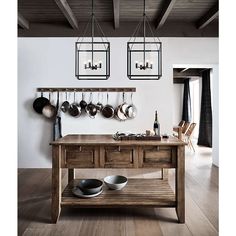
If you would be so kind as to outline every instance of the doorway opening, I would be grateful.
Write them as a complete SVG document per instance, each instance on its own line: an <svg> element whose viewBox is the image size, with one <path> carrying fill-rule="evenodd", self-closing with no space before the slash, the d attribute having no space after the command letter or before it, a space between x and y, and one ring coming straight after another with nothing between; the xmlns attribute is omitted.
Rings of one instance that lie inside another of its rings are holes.
<svg viewBox="0 0 236 236"><path fill-rule="evenodd" d="M174 95L173 118L173 126L177 126L182 119L184 95L184 81L189 80L189 88L190 98L191 108L190 106L191 114L191 123L196 123L192 136L192 140L194 147L198 147L199 128L200 122L201 107L202 91L202 82L203 78L202 76L203 72L207 70L210 71L210 86L211 90L210 92L212 112L212 146L212 151L216 156L216 162L218 162L218 145L217 137L218 129L218 107L218 87L214 84L218 84L218 66L208 66L186 65L175 65L173 68L173 91ZM209 152L211 148L207 147ZM214 148L216 149L214 152Z"/></svg>

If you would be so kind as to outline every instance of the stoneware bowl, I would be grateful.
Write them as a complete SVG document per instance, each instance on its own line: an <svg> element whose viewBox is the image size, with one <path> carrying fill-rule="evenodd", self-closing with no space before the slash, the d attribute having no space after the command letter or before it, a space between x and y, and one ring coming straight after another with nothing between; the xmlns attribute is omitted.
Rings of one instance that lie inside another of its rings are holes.
<svg viewBox="0 0 236 236"><path fill-rule="evenodd" d="M102 189L103 182L101 180L97 179L84 179L80 181L78 186L84 194L95 194L101 191Z"/></svg>
<svg viewBox="0 0 236 236"><path fill-rule="evenodd" d="M104 180L105 184L109 187L108 188L115 190L120 190L125 187L126 183L127 185L128 180L125 176L115 175L111 176L108 176L104 178Z"/></svg>

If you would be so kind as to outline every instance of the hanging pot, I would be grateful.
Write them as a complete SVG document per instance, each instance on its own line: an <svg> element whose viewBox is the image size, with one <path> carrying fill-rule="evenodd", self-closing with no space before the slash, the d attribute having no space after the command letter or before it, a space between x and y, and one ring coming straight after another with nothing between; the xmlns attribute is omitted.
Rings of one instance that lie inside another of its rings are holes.
<svg viewBox="0 0 236 236"><path fill-rule="evenodd" d="M74 101L70 106L68 111L71 116L75 117L79 117L81 114L81 107L79 105L76 101L75 96L75 90L74 93Z"/></svg>
<svg viewBox="0 0 236 236"><path fill-rule="evenodd" d="M42 113L45 117L50 119L55 117L57 110L55 106L51 104L51 92L49 92L49 101L50 103L43 107Z"/></svg>
<svg viewBox="0 0 236 236"><path fill-rule="evenodd" d="M98 101L96 105L97 107L97 111L100 112L102 111L103 107L103 105L100 101L100 93L98 93ZM102 93L102 95L103 95L103 94ZM103 99L103 96L102 97Z"/></svg>
<svg viewBox="0 0 236 236"><path fill-rule="evenodd" d="M136 117L137 113L137 109L133 103L133 98L132 100L133 94L132 92L131 94L131 103L126 109L125 113L127 117L131 119Z"/></svg>
<svg viewBox="0 0 236 236"><path fill-rule="evenodd" d="M50 103L48 99L44 97L43 96L43 92L41 92L41 97L36 98L33 103L33 108L38 114L42 114L43 107L49 104Z"/></svg>
<svg viewBox="0 0 236 236"><path fill-rule="evenodd" d="M120 110L126 117L126 110L129 105L126 103L125 98L125 94L123 91L123 104L121 106Z"/></svg>
<svg viewBox="0 0 236 236"><path fill-rule="evenodd" d="M102 111L102 115L106 118L113 118L115 113L114 108L110 105L108 103L109 96L107 92L107 104L103 107Z"/></svg>
<svg viewBox="0 0 236 236"><path fill-rule="evenodd" d="M124 96L124 92L123 95L123 103L116 108L115 113L115 114L118 119L118 120L123 121L125 121L127 119L127 115L126 117L125 113L123 113L122 108L124 104L125 106Z"/></svg>
<svg viewBox="0 0 236 236"><path fill-rule="evenodd" d="M90 118L95 118L95 117L97 113L97 108L95 104L93 104L92 99L92 93L90 93L90 101L88 105L87 105L85 109L87 114L88 114Z"/></svg>
<svg viewBox="0 0 236 236"><path fill-rule="evenodd" d="M87 105L87 103L84 99L84 93L82 93L82 100L80 101L80 105L81 109L85 110L85 109Z"/></svg>
<svg viewBox="0 0 236 236"><path fill-rule="evenodd" d="M70 104L67 98L67 90L66 92L66 101L63 102L60 109L62 110L60 111L63 111L65 113L68 111Z"/></svg>

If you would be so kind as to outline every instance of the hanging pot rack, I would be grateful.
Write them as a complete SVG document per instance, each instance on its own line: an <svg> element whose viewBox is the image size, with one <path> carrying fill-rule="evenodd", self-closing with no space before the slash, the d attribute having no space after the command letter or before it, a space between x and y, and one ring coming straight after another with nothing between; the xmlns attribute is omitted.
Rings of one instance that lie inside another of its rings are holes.
<svg viewBox="0 0 236 236"><path fill-rule="evenodd" d="M136 92L136 88L134 87L111 87L107 88L103 87L99 88L101 87L41 87L36 89L38 90L36 91L41 92Z"/></svg>

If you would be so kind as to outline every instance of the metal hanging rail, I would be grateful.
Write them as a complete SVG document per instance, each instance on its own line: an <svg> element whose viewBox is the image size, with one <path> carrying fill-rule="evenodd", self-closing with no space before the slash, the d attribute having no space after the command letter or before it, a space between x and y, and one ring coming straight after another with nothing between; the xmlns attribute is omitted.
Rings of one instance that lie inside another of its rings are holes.
<svg viewBox="0 0 236 236"><path fill-rule="evenodd" d="M40 87L42 88L37 88L37 91L40 92L76 92L136 92L136 88L132 87L112 87L108 88L90 87L85 88L71 87Z"/></svg>

